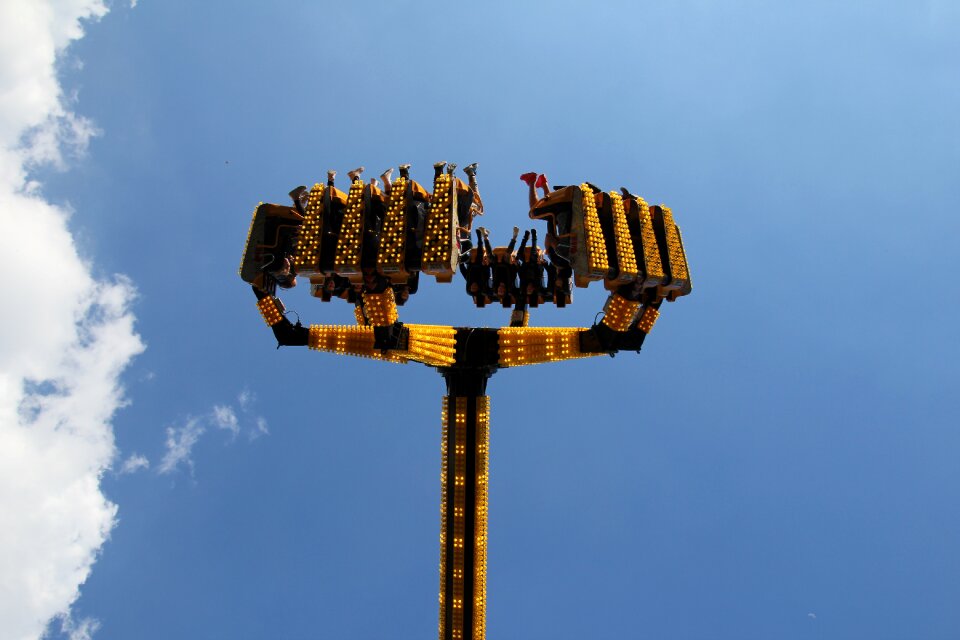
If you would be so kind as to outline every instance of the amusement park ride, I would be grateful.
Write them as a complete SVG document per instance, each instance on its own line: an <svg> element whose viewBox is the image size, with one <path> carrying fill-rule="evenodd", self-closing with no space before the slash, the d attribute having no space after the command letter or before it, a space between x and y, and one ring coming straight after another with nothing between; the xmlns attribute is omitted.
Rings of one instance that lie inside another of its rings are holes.
<svg viewBox="0 0 960 640"><path fill-rule="evenodd" d="M442 406L439 640L482 640L485 630L489 398L485 395L486 381L497 369L640 350L659 315L660 304L691 293L691 281L680 233L669 207L652 205L625 189L606 192L588 182L551 190L544 176L531 173L520 176L529 189L530 219L546 221L545 249L539 248L535 229L525 233L516 252L517 227L507 247L491 247L484 228L472 228L475 216L483 213L474 164L464 168L468 183L454 176L455 164L436 163L432 193L411 178L408 165L400 165L400 177L391 181L391 169L381 175L384 185L361 179L362 168L349 172L351 183L347 194L335 187L333 170L325 183L292 190L293 205L259 204L254 213L240 270L241 278L252 285L260 312L280 344L401 363L416 361L439 370L448 387ZM479 308L495 302L512 309L510 327L478 328L400 323L397 311L417 290L421 273L432 276L439 282L450 283L458 270L465 276L467 292ZM551 302L562 308L571 302L571 282L581 288L599 280L610 293L600 321L589 328L528 327L529 309ZM309 280L311 294L324 302L340 297L355 306L357 325L307 327L289 322L275 289L295 287L298 278Z"/></svg>

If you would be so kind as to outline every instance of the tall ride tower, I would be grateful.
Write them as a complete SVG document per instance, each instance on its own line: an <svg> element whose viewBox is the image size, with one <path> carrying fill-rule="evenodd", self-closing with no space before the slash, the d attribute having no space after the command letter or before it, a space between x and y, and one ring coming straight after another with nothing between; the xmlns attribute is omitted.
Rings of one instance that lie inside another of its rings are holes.
<svg viewBox="0 0 960 640"><path fill-rule="evenodd" d="M239 275L252 286L262 316L280 344L399 363L419 362L439 370L447 385L442 407L439 621L439 640L480 640L485 637L488 461L490 400L485 394L487 379L500 369L639 350L659 315L661 303L689 294L692 288L684 247L669 207L651 206L627 190L604 192L588 182L545 192L536 199L532 180L530 218L547 221L546 250L541 252L533 230L514 253L517 229L509 246L492 248L484 233L472 228L473 216L482 211L473 164L468 168L469 185L454 177L452 168L437 163L432 193L410 178L408 165L402 165L400 177L381 188L373 181L365 185L355 169L348 193L337 190L330 171L326 185L292 190L293 205L260 204L254 212ZM417 291L421 273L434 276L438 282L450 282L458 269L465 276L467 292L479 308L493 302L512 309L510 327L486 328L400 323L398 309ZM589 328L529 327L530 309L551 302L563 307L572 301L571 281L582 288L598 280L610 291L601 320ZM309 279L311 294L325 302L339 297L355 305L357 325L304 325L288 321L275 290L295 287L298 278Z"/></svg>

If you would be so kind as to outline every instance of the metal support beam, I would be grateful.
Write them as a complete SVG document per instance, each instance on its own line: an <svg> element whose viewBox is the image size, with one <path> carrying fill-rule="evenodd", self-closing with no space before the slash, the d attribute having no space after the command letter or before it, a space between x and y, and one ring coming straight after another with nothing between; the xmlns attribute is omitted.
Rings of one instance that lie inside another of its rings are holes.
<svg viewBox="0 0 960 640"><path fill-rule="evenodd" d="M483 394L491 371L482 367L453 367L440 370L447 382L447 393L443 401L442 471L439 635L440 640L484 640L485 632L488 462L489 458L489 398Z"/></svg>

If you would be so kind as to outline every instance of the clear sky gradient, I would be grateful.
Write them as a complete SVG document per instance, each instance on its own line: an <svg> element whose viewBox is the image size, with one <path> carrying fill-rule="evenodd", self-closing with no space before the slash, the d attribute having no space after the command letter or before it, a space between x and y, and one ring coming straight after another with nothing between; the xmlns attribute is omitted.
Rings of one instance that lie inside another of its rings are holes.
<svg viewBox="0 0 960 640"><path fill-rule="evenodd" d="M132 308L145 350L123 374L128 404L112 420L118 454L100 484L119 518L72 607L74 619L97 619L96 640L192 638L434 638L437 621L441 377L423 365L389 365L288 348L279 350L236 272L252 210L260 200L283 203L293 188L365 164L370 175L408 161L415 178L428 184L434 161L475 162L493 240L504 244L513 225L529 226L523 171L542 171L556 184L589 181L670 205L683 232L694 283L693 295L665 307L641 353L499 372L492 380L488 637L495 639L671 638L692 639L957 638L960 634L960 434L958 428L960 165L960 13L955 2L707 2L240 3L141 0L134 8L118 3L60 58L60 82L100 133L66 170L35 169L46 199L74 211L69 228L97 278L125 273L140 294ZM403 321L493 327L509 321L501 308L475 309L461 286L421 280L421 292L400 310ZM590 326L605 297L599 285L575 292L572 307L534 309L534 326ZM281 296L305 323L353 323L353 311L345 302L322 304L301 287Z"/></svg>

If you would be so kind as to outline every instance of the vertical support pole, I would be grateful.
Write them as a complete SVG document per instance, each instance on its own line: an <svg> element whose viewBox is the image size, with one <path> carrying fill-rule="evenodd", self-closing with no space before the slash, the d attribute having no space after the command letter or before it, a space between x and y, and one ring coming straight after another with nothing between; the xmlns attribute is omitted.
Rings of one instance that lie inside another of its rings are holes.
<svg viewBox="0 0 960 640"><path fill-rule="evenodd" d="M443 371L447 384L447 393L443 401L442 471L439 630L439 640L484 640L485 636L488 465L489 457L489 399L484 393L489 371L481 368L454 368Z"/></svg>

